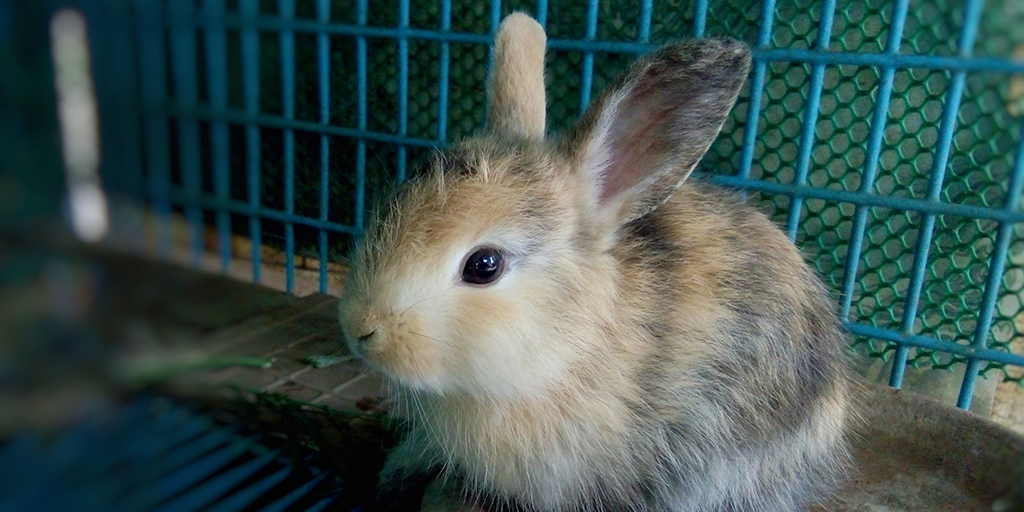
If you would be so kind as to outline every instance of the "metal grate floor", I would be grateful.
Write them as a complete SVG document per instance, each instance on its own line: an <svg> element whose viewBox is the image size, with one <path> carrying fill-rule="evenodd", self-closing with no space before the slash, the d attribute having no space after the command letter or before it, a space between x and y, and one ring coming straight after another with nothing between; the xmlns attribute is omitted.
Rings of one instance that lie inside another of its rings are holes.
<svg viewBox="0 0 1024 512"><path fill-rule="evenodd" d="M0 511L153 512L279 512L333 510L353 510L343 498L342 481L315 451L281 447L282 441L241 427L221 424L212 417L164 399L148 397L48 441L27 433L0 446Z"/></svg>

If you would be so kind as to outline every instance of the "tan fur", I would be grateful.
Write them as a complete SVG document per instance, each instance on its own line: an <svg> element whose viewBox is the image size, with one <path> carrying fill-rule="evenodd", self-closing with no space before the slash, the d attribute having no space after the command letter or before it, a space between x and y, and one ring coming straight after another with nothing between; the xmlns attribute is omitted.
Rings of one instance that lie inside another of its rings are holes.
<svg viewBox="0 0 1024 512"><path fill-rule="evenodd" d="M539 511L789 511L822 496L842 473L847 400L842 340L827 294L794 245L767 218L730 193L686 178L719 130L749 66L749 55L734 43L715 41L673 46L634 65L563 141L545 141L507 130L535 98L512 99L515 108L500 107L494 134L465 141L440 155L375 216L362 244L357 248L340 308L341 321L350 349L388 377L398 417L405 419L409 431L382 471L384 484L435 471L442 475L423 503L433 511L509 506ZM480 287L460 280L465 258L480 246L498 247L506 254L507 272L495 283ZM518 44L515 17L499 32L497 55ZM497 59L495 90L510 85L502 77L518 76ZM656 140L635 141L634 123Z"/></svg>
<svg viewBox="0 0 1024 512"><path fill-rule="evenodd" d="M543 28L533 19L523 13L513 13L503 20L496 35L490 81L490 94L489 119L491 131L540 139L544 136L546 111L544 73L544 61L546 38Z"/></svg>

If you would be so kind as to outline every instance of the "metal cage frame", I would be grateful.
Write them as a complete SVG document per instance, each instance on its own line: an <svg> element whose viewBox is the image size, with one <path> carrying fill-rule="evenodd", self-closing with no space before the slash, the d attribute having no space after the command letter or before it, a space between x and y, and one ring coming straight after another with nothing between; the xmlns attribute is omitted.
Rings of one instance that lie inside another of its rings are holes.
<svg viewBox="0 0 1024 512"><path fill-rule="evenodd" d="M240 0L238 11L228 11L224 0L185 2L85 0L78 2L91 21L95 51L108 57L97 65L97 82L105 115L105 181L148 203L162 220L176 207L181 208L192 227L191 243L196 263L203 250L203 210L215 212L222 268L229 266L230 215L247 216L253 244L253 281L260 281L261 221L284 223L287 289L294 287L295 225L319 230L319 261L328 261L328 233L359 234L364 225L367 143L382 143L397 146L396 174L399 180L407 175L407 149L448 144L450 44L489 45L502 15L501 0L489 1L491 33L481 34L452 31L452 0L440 0L440 24L434 29L410 27L410 0L398 0L398 23L393 28L369 25L369 0L355 0L355 23L331 22L330 0L316 0L316 19L296 18L296 0L277 0L278 16L260 14L257 1ZM710 180L725 186L791 197L785 230L795 240L802 202L809 198L854 205L855 211L840 296L840 316L851 333L896 344L890 384L900 388L910 348L918 347L962 356L968 362L957 405L968 409L982 365L988 362L1024 366L1024 355L989 348L989 335L1015 224L1024 222L1019 200L1024 190L1024 142L1017 148L1005 202L1000 208L942 202L941 192L968 73L976 72L1024 73L1024 62L1003 58L973 56L984 0L966 0L955 56L901 54L904 27L910 0L892 1L888 35L881 53L829 51L837 0L822 0L816 45L809 49L771 48L776 0L763 0L754 57L750 100L738 171L733 175L713 175ZM914 333L936 219L941 214L997 221L998 228L974 336L969 345ZM910 68L949 71L950 81L945 96L926 198L888 197L874 193L896 71ZM864 159L859 189L847 191L816 187L807 183L826 68L839 65L874 67L880 72ZM869 209L876 207L919 213L923 217L900 329L887 329L849 320ZM792 183L769 182L750 177L768 65L774 62L802 63L811 68L795 172ZM597 36L599 1L587 0L585 38L549 38L548 49L582 51L583 61L579 102L582 110L591 100L595 52L641 54L655 47L650 41L653 0L640 0L638 39L631 42L601 41ZM436 139L425 139L408 135L410 40L422 40L440 43ZM381 38L397 42L397 92L398 128L393 134L368 129L367 38ZM336 135L356 140L354 222L345 225L328 219L329 138ZM329 84L331 37L352 38L356 56L356 119L352 128L333 125ZM304 216L295 212L295 131L320 134L320 216ZM316 36L320 116L317 122L295 118L295 43L296 33ZM260 204L261 127L283 130L284 209L271 208ZM259 34L270 32L279 36L282 115L259 111ZM248 200L231 199L229 192L229 124L244 126ZM226 31L240 33L245 108L229 108L226 75ZM181 185L172 184L168 119L176 119ZM692 32L678 36L704 37L710 1L695 0ZM203 34L207 103L200 102L197 32ZM209 123L210 170L202 169L200 123ZM543 27L548 23L548 0L537 0L535 15ZM169 229L164 222L158 228L161 249L169 250ZM201 190L202 172L212 173L213 193ZM142 165L148 169L148 177L116 170ZM328 265L320 265L319 287L327 291ZM138 84L103 78L109 76L137 76ZM173 84L174 98L168 96L168 84ZM136 96L137 104L121 101Z"/></svg>

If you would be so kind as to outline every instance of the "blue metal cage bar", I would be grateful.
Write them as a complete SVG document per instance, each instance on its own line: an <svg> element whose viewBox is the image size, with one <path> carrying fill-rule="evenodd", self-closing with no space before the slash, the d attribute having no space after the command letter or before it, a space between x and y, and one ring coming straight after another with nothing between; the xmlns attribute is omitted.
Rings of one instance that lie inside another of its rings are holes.
<svg viewBox="0 0 1024 512"><path fill-rule="evenodd" d="M280 43L283 117L288 121L295 119L295 34L289 30L282 30L279 35ZM293 128L285 128L283 132L284 174L284 199L285 213L290 216L294 214L295 199L294 194L295 143L294 132ZM295 269L294 264L295 255L294 226L293 222L285 222L285 245L286 291L291 292L294 288ZM289 20L295 16L295 0L278 0L278 8L282 19Z"/></svg>
<svg viewBox="0 0 1024 512"><path fill-rule="evenodd" d="M181 167L182 181L190 202L184 206L189 225L190 237L192 244L192 266L199 265L204 246L204 233L202 212L196 203L201 187L200 126L197 120L184 118L177 121L178 150ZM170 30L171 54L171 62L176 99L187 108L194 108L198 103L197 51L196 31L183 24L176 25ZM194 16L194 6L189 2L173 2L168 5L168 19L188 19Z"/></svg>
<svg viewBox="0 0 1024 512"><path fill-rule="evenodd" d="M891 66L901 69L913 68L939 70L964 71L994 71L1010 73L1024 72L1024 62L1007 58L898 54L821 51L815 49L773 48L754 48L754 57L770 62L777 62L884 67ZM212 23L236 30L247 27L269 32L288 30L298 33L312 33L325 32L336 35L364 38L396 39L403 36L409 39L455 43L489 45L493 35L412 28L402 32L395 28L334 22L324 23L311 19L296 18L286 21L278 17L264 15L243 19L241 15L229 12L223 19L208 20L196 15L191 20L173 19L160 20L169 25L183 24L194 27L200 27ZM569 50L614 53L641 54L655 49L657 44L636 42L564 39L553 38L548 40L548 48L554 50Z"/></svg>
<svg viewBox="0 0 1024 512"><path fill-rule="evenodd" d="M816 142L816 131L826 68L825 63L814 63L812 66L808 97L804 110L804 118L799 145L799 150L796 173L794 183L799 186L805 185L810 171L812 152ZM816 48L823 50L828 50L830 43L836 5L836 0L825 0L821 6L821 11ZM803 196L792 196L786 226L787 233L791 240L796 241L797 237L797 231L803 205Z"/></svg>
<svg viewBox="0 0 1024 512"><path fill-rule="evenodd" d="M884 132L888 123L890 102L893 89L896 69L891 66L883 67L880 78L878 93L872 116L865 167L858 192L861 196L874 194L874 187L879 167ZM841 291L840 317L845 320L849 320L860 260L869 211L868 205L858 205L855 212ZM899 53L910 0L897 0L893 5L891 22L885 49L885 53L893 55Z"/></svg>
<svg viewBox="0 0 1024 512"><path fill-rule="evenodd" d="M205 30L206 54L206 70L209 102L212 109L225 110L228 104L227 73L227 46L225 29L210 26ZM215 194L222 199L227 199L229 194L229 169L230 139L226 121L221 120L212 122L210 127L212 168ZM230 243L230 215L227 211L216 210L216 221L222 272L226 273L231 260ZM204 0L203 4L204 14L211 17L222 16L225 8L224 0Z"/></svg>
<svg viewBox="0 0 1024 512"><path fill-rule="evenodd" d="M954 71L944 104L939 137L935 150L935 157L930 174L928 190L928 199L935 202L939 199L946 171L959 109L966 81L966 73L962 71ZM926 212L919 230L919 235L914 257L914 264L901 326L902 333L911 334L915 325L936 218L934 213ZM965 58L971 55L981 16L982 0L968 0L966 8L967 13L958 43L959 54ZM908 345L899 345L893 363L890 385L897 388L901 386L909 352Z"/></svg>
<svg viewBox="0 0 1024 512"><path fill-rule="evenodd" d="M164 13L155 1L135 0L140 58L139 63L147 196L160 221L158 235L165 252L169 246L168 215L173 208L187 213L195 262L202 250L202 211L213 212L223 270L227 268L231 216L247 216L253 244L253 280L260 281L260 239L263 220L281 223L285 228L286 288L294 288L295 226L316 230L320 291L328 290L329 234L358 237L363 230L370 146L385 145L395 148L394 178L406 178L411 149L442 147L451 139L452 45L489 45L503 14L501 0L491 0L483 10L485 33L452 31L453 0L439 0L439 17L431 29L411 24L411 0L399 0L393 26L379 26L380 20L371 22L369 0L356 0L353 20L332 20L331 0L317 0L313 17L297 16L295 0L276 0L277 13L259 12L257 2L240 1L238 11L226 10L224 0L204 0L198 10L172 2ZM784 229L795 239L808 199L853 205L852 227L841 269L840 312L848 330L855 335L889 342L896 348L890 383L899 388L911 348L939 351L967 359L958 406L969 407L976 379L985 361L1024 366L1024 355L989 348L988 342L1015 224L1024 222L1018 199L1024 191L1024 143L1017 149L1007 195L1000 208L941 200L968 75L977 72L1024 73L1024 62L1000 57L977 57L972 54L981 18L983 0L967 0L954 56L902 54L910 0L895 0L889 9L888 32L880 53L831 51L838 2L825 0L818 5L816 38L809 49L772 47L778 6L775 0L762 1L748 105L736 173L709 175L713 183L790 198ZM920 334L920 306L937 219L947 216L995 221L998 227L975 329L969 345ZM950 72L925 197L894 197L876 192L892 101L898 71L920 69ZM826 73L839 65L877 69L878 75L857 189L848 191L810 185ZM871 213L878 210L913 212L922 216L899 328L880 328L851 319ZM784 183L755 179L758 136L772 63L800 64L809 70L792 180ZM641 0L635 40L606 42L599 35L601 4L590 0L585 4L583 37L548 39L549 49L580 52L579 107L584 110L592 99L596 56L602 53L642 54L652 49L653 0ZM410 126L410 58L421 45L437 45L437 105L434 135ZM371 93L370 45L394 43L394 129L371 128ZM319 141L319 214L312 218L295 211L295 139L300 134L313 134ZM295 40L297 33L315 36L319 111L315 120L296 117ZM280 208L261 204L261 130L279 130L283 137L283 202ZM332 116L331 52L339 49L334 36L353 46L355 62L353 116ZM354 143L352 214L347 222L333 221L330 214L349 205L330 205L331 163L334 158L352 158L331 149L334 136ZM280 46L281 114L260 111L260 34L276 35ZM230 197L228 126L244 128L247 200ZM228 105L226 94L226 33L240 34L244 107ZM710 1L696 0L689 35L700 38L712 30ZM200 126L209 126L211 192L201 189ZM204 34L206 99L199 100L196 33ZM169 160L174 139L181 179L172 184ZM535 16L543 26L549 23L548 0L537 0ZM155 34L168 33L171 77L166 76L164 39ZM167 119L177 127L176 140L169 131Z"/></svg>
<svg viewBox="0 0 1024 512"><path fill-rule="evenodd" d="M322 32L317 35L318 80L320 109L320 121L323 126L328 126L330 122L330 42L328 33ZM330 185L329 176L330 148L330 140L327 134L321 133L320 138L320 165L321 169L320 184L320 210L319 220L324 223L328 222ZM326 293L328 289L328 231L320 228L318 235L318 248L320 265L318 279L319 293ZM317 19L321 22L328 22L330 18L330 0L317 0Z"/></svg>
<svg viewBox="0 0 1024 512"><path fill-rule="evenodd" d="M260 67L259 60L260 47L258 30L250 26L240 31L243 82L244 110L246 116L259 116ZM260 209L261 195L261 134L260 125L255 123L245 123L246 155L247 207L255 211ZM252 241L253 283L261 282L261 259L260 248L262 244L262 221L260 216L252 215L249 219L249 234ZM242 2L240 6L240 15L247 20L254 20L258 14L258 5L253 2Z"/></svg>

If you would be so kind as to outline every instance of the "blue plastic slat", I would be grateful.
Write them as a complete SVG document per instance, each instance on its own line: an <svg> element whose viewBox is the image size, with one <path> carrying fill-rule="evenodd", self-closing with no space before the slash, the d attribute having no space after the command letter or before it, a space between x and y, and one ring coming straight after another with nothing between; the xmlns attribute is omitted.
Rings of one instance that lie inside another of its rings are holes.
<svg viewBox="0 0 1024 512"><path fill-rule="evenodd" d="M249 444L237 441L227 445L233 438L232 434L225 429L218 429L190 442L176 450L169 452L154 462L152 466L140 473L140 481L146 482L158 478L153 484L141 486L115 503L123 510L135 510L146 509L174 496L208 476L219 467L239 457L249 448Z"/></svg>
<svg viewBox="0 0 1024 512"><path fill-rule="evenodd" d="M108 461L100 468L96 468L97 480L95 485L130 486L148 476L160 476L152 472L160 467L154 460L165 456L173 450L175 455L186 454L189 446L185 443L209 431L213 426L212 421L203 416L197 416L184 423L179 422L171 413L162 416L147 429L138 424L133 428L139 433L125 439L122 446L115 452L107 455ZM125 461L131 466L143 463L143 467L127 470L117 466ZM228 439L226 430L221 442Z"/></svg>
<svg viewBox="0 0 1024 512"><path fill-rule="evenodd" d="M142 134L145 145L146 191L155 221L155 230L157 251L160 256L165 258L169 256L171 249L170 216L171 205L166 194L171 180L168 118L161 111L167 98L164 35L159 4L148 0L134 0L138 22L136 34L139 62L140 94L143 110Z"/></svg>
<svg viewBox="0 0 1024 512"><path fill-rule="evenodd" d="M293 490L281 498L261 509L260 512L283 512L299 500L308 495L330 475L330 472L325 472L299 487Z"/></svg>
<svg viewBox="0 0 1024 512"><path fill-rule="evenodd" d="M581 113L586 110L590 102L592 92L594 56L593 51L584 49L583 54L583 63L580 90L580 105L579 110ZM584 41L591 42L596 39L596 33L598 18L598 0L588 0L587 14L586 19L586 32Z"/></svg>
<svg viewBox="0 0 1024 512"><path fill-rule="evenodd" d="M939 201L957 122L957 118L966 82L966 71L954 71L945 97L938 138L935 148L933 163L930 173L928 192L928 201ZM907 334L912 334L917 316L919 302L926 276L926 270L936 218L935 214L925 213L919 232L905 308L901 324L901 331ZM967 0L965 18L958 44L958 56L969 57L973 51L982 12L983 0ZM909 353L909 347L905 345L897 346L890 378L890 386L900 388Z"/></svg>
<svg viewBox="0 0 1024 512"><path fill-rule="evenodd" d="M177 495L181 492L198 483L207 480L226 465L247 452L252 446L251 442L234 441L229 445L219 448L212 452L167 475L160 479L156 486L163 496L169 498Z"/></svg>
<svg viewBox="0 0 1024 512"><path fill-rule="evenodd" d="M804 116L801 134L798 146L798 151L794 181L798 185L805 185L807 181L814 147L816 142L816 133L826 66L822 63L815 63L812 67L807 100L804 107ZM836 0L825 0L821 5L821 20L819 24L816 48L826 51L830 45L832 29L836 4ZM798 228L803 205L803 198L799 196L791 197L786 227L787 234L791 240L796 241Z"/></svg>
<svg viewBox="0 0 1024 512"><path fill-rule="evenodd" d="M22 512L26 510L34 510L40 507L40 501L44 506L46 503L45 499L54 497L54 493L48 492L49 488L49 482L43 481L36 477L24 486L18 489L12 494L4 497L4 503L0 503L0 512Z"/></svg>
<svg viewBox="0 0 1024 512"><path fill-rule="evenodd" d="M13 480L20 475L25 474L24 468L19 467L18 462L29 459L29 454L36 452L40 449L40 440L33 435L25 434L8 441L0 448L0 496L9 495L17 485Z"/></svg>
<svg viewBox="0 0 1024 512"><path fill-rule="evenodd" d="M318 502L312 506L306 509L304 512L322 512L332 505L334 501L336 501L338 496L334 495L323 499Z"/></svg>
<svg viewBox="0 0 1024 512"><path fill-rule="evenodd" d="M742 149L738 174L739 179L750 179L761 110L761 105L764 92L768 61L758 54L757 50L767 47L771 41L775 7L775 0L763 0L761 16L762 21L760 26L756 49L753 53L753 75Z"/></svg>
<svg viewBox="0 0 1024 512"><path fill-rule="evenodd" d="M971 346L978 351L986 349L991 329L991 324L999 294L1002 289L1006 260L1013 237L1014 226L1011 222L1000 223L985 285L983 300ZM1015 157L1015 166L1010 181L1004 207L1008 211L1015 211L1019 209L1021 196L1024 192L1024 123L1021 123L1021 141ZM966 410L970 407L977 377L983 360L978 358L969 358L958 399L957 406Z"/></svg>
<svg viewBox="0 0 1024 512"><path fill-rule="evenodd" d="M211 24L206 26L204 34L206 49L206 74L209 102L214 111L226 110L228 105L227 68L227 42L225 30ZM229 172L230 139L227 122L221 120L212 122L210 126L210 145L214 190L217 195L226 198L230 191ZM215 215L218 238L218 247L221 258L221 272L227 274L232 256L230 244L231 227L229 213L218 210ZM203 13L209 20L218 20L223 16L225 9L225 0L203 0Z"/></svg>
<svg viewBox="0 0 1024 512"><path fill-rule="evenodd" d="M259 32L248 23L258 16L258 2L248 1L240 3L240 15L245 25L240 32L243 81L242 79L246 121L242 121L245 125L246 171L248 208L259 209L261 201L261 133L259 123L253 119L259 116L260 92L260 61ZM252 240L253 282L259 284L261 277L261 268L262 224L259 216L249 216L249 235Z"/></svg>
<svg viewBox="0 0 1024 512"><path fill-rule="evenodd" d="M291 467L286 467L244 488L232 493L225 498L208 509L204 512L237 512L246 508L258 498L264 495L272 489L292 473Z"/></svg>
<svg viewBox="0 0 1024 512"><path fill-rule="evenodd" d="M325 126L330 124L330 38L327 33L322 32L317 35L318 73L318 80L320 96L320 122ZM319 221L327 223L329 216L329 196L330 188L329 179L330 141L327 134L321 134L320 145L321 168ZM319 277L319 293L328 293L328 234L326 230L320 229L318 235L318 244L320 264ZM330 0L317 0L317 21L326 22L330 20Z"/></svg>
<svg viewBox="0 0 1024 512"><path fill-rule="evenodd" d="M175 512L197 510L201 510L223 497L245 480L275 462L278 452L274 451L253 459L229 470L210 477L194 488L153 510L153 512ZM222 468L218 465L217 470Z"/></svg>
<svg viewBox="0 0 1024 512"><path fill-rule="evenodd" d="M198 102L198 90L196 28L182 24L177 24L171 27L171 63L175 96L177 102L185 108L194 108ZM190 195L197 196L201 189L201 166L199 122L188 119L179 119L177 127L180 165L183 185ZM185 204L185 212L188 222L191 245L191 265L196 268L200 263L204 247L204 228L202 210L194 204ZM172 19L194 19L194 5L190 2L169 2L167 15Z"/></svg>
<svg viewBox="0 0 1024 512"><path fill-rule="evenodd" d="M867 146L866 167L862 175L859 194L873 194L880 159L882 143L887 122L895 75L895 67L885 67L881 73L877 97L873 112ZM851 232L846 264L841 291L841 300L840 315L842 319L849 320L853 296L858 274L858 270L869 210L866 206L858 205L855 211ZM885 51L891 54L899 53L910 0L896 0L893 6L892 16Z"/></svg>

